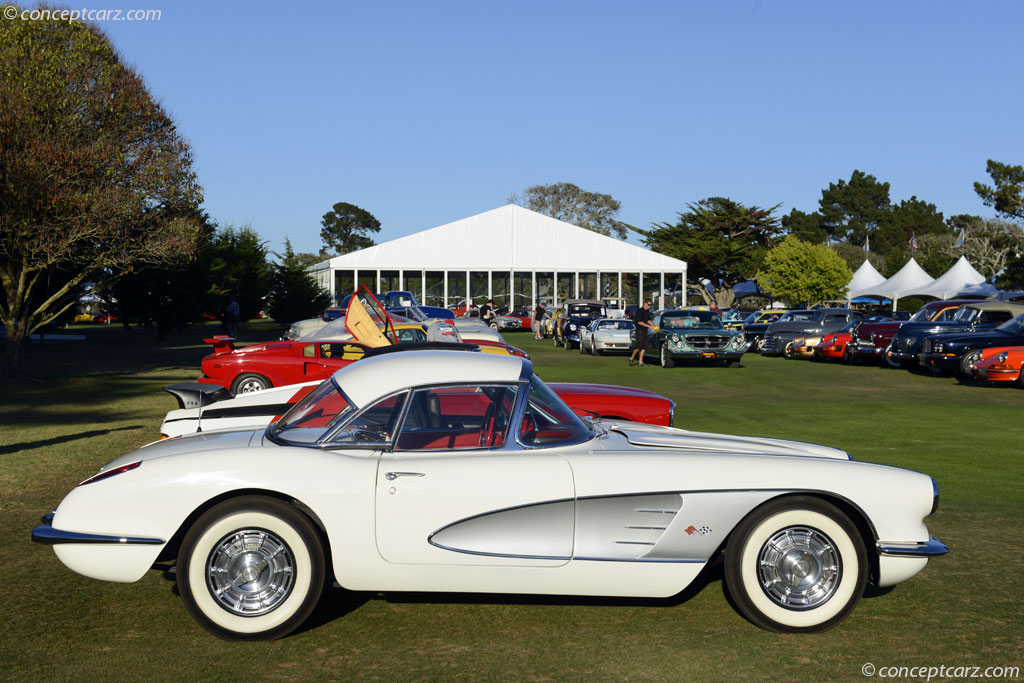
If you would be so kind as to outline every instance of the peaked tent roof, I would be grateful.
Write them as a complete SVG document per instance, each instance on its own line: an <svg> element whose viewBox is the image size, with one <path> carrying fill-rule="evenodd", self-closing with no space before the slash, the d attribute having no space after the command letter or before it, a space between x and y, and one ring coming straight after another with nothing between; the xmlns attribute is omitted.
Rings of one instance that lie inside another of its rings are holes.
<svg viewBox="0 0 1024 683"><path fill-rule="evenodd" d="M902 296L914 296L921 295L932 296L942 299L954 298L959 294L966 292L975 294L980 293L978 285L986 284L985 277L970 264L965 257L961 256L953 266L942 275L926 286L919 287L903 293ZM994 294L996 288L988 286Z"/></svg>
<svg viewBox="0 0 1024 683"><path fill-rule="evenodd" d="M331 259L316 265L311 270L358 268L374 269L449 270L590 271L609 272L613 271L684 272L687 266L685 262L544 215L516 205L508 205Z"/></svg>
<svg viewBox="0 0 1024 683"><path fill-rule="evenodd" d="M887 279L879 273L870 262L866 258L863 263L856 271L847 287L848 292L860 290L878 285L884 282Z"/></svg>
<svg viewBox="0 0 1024 683"><path fill-rule="evenodd" d="M855 298L862 296L880 296L896 300L908 291L922 287L932 282L933 278L922 269L915 259L911 258L897 273L882 283L857 290L852 290L848 293L848 297Z"/></svg>

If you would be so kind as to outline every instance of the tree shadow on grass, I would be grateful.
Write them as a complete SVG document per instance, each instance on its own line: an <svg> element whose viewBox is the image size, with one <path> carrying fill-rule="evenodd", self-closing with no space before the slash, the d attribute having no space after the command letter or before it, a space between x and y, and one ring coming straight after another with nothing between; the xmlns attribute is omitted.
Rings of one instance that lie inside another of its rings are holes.
<svg viewBox="0 0 1024 683"><path fill-rule="evenodd" d="M49 446L73 441L85 438L105 435L114 432L143 429L143 425L133 425L129 426L107 429L101 429L82 432L34 441L22 442L6 445L0 445L0 455L8 454L24 450Z"/></svg>

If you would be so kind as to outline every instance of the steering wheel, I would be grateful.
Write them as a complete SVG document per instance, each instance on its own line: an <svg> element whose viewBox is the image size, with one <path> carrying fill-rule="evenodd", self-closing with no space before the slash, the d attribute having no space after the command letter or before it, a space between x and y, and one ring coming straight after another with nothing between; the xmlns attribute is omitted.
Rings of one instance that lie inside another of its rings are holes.
<svg viewBox="0 0 1024 683"><path fill-rule="evenodd" d="M362 429L357 429L350 432L354 441L359 442L387 442L387 432L378 432Z"/></svg>

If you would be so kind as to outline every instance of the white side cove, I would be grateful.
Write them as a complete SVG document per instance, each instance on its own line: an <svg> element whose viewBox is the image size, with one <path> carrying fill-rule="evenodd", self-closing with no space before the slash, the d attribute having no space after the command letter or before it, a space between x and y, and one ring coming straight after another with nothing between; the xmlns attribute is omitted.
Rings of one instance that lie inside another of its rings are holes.
<svg viewBox="0 0 1024 683"><path fill-rule="evenodd" d="M618 422L609 428L623 435L633 445L704 452L719 452L732 455L756 455L816 457L843 460L852 460L851 456L846 452L839 449L814 444L778 439L755 437L748 437L697 432L658 426Z"/></svg>

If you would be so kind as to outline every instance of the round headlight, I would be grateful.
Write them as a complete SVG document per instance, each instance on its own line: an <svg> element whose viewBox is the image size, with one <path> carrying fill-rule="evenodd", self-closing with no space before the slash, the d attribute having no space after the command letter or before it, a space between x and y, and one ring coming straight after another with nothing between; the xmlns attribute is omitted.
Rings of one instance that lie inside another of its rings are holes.
<svg viewBox="0 0 1024 683"><path fill-rule="evenodd" d="M570 323L569 327L570 331L573 331L577 329L577 325L572 323Z"/></svg>
<svg viewBox="0 0 1024 683"><path fill-rule="evenodd" d="M680 337L679 335L674 333L670 336L671 341L678 344L680 341Z"/></svg>
<svg viewBox="0 0 1024 683"><path fill-rule="evenodd" d="M1001 363L1005 363L1008 359L1008 352L1001 352L997 357L997 362Z"/></svg>

